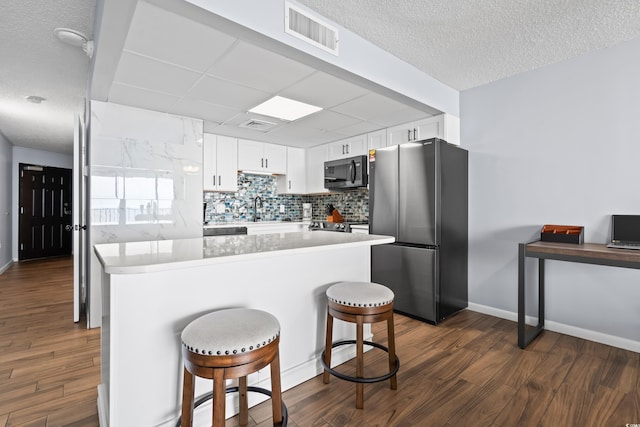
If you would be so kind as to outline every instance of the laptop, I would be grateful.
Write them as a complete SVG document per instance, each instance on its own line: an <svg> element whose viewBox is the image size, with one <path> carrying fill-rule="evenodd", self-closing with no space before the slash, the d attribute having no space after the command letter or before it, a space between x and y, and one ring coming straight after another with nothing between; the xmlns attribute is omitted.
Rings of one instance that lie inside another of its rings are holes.
<svg viewBox="0 0 640 427"><path fill-rule="evenodd" d="M631 249L636 249L640 250L640 215L612 215L611 232L611 242L606 246L610 248Z"/></svg>

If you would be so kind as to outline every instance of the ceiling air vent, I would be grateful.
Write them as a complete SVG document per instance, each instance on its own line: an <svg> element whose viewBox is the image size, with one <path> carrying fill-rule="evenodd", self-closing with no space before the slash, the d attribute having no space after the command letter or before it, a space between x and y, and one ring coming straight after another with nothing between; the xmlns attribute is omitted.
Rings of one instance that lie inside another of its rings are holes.
<svg viewBox="0 0 640 427"><path fill-rule="evenodd" d="M239 127L244 128L250 129L263 132L266 132L278 124L262 120L255 119L251 119L239 125Z"/></svg>
<svg viewBox="0 0 640 427"><path fill-rule="evenodd" d="M313 16L290 3L285 2L285 32L303 40L316 47L320 48L337 56L338 54L338 29Z"/></svg>

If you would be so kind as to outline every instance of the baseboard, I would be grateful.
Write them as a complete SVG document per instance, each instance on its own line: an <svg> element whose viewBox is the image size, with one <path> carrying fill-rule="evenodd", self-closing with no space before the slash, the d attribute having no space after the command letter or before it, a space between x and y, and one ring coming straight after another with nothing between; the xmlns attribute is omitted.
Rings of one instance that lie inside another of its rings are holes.
<svg viewBox="0 0 640 427"><path fill-rule="evenodd" d="M2 274L12 266L14 262L13 260L10 260L8 263L1 267L0 268L0 274Z"/></svg>
<svg viewBox="0 0 640 427"><path fill-rule="evenodd" d="M640 342L599 332L585 329L553 321L545 320L545 329L551 331L615 347L640 353ZM469 310L517 322L517 313L473 303L469 303L468 308ZM530 316L526 316L525 322L534 326L537 322L537 318Z"/></svg>

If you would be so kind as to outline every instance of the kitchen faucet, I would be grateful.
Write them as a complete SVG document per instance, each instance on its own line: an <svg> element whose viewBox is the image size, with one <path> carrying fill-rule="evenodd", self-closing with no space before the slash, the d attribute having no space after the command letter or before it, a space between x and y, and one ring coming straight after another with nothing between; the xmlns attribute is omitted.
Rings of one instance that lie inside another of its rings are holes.
<svg viewBox="0 0 640 427"><path fill-rule="evenodd" d="M261 197L260 196L256 196L254 199L254 222L258 222L256 221L260 220L260 215L259 217L257 209L258 207L258 200L259 202L259 206L262 210L263 205L263 201Z"/></svg>

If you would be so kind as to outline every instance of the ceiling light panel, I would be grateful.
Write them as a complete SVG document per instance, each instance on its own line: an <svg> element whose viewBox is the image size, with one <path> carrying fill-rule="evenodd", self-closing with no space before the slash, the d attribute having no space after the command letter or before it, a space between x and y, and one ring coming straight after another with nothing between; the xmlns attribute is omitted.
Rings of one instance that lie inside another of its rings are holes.
<svg viewBox="0 0 640 427"><path fill-rule="evenodd" d="M279 96L276 96L251 109L248 111L255 113L290 121L293 121L322 110L320 107L283 97Z"/></svg>

